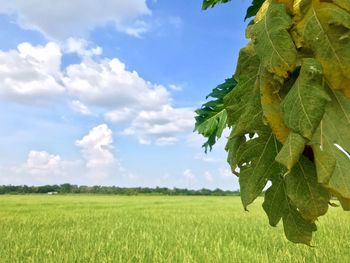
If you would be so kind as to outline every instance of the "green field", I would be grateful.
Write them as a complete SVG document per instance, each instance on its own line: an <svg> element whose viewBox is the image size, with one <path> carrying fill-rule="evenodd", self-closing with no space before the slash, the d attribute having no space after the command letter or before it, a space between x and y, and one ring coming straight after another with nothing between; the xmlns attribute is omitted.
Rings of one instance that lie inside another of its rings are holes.
<svg viewBox="0 0 350 263"><path fill-rule="evenodd" d="M318 222L319 229L314 238L314 248L289 243L284 237L282 227L273 228L268 225L266 217L261 207L262 198L251 206L250 212L243 211L239 198L235 197L176 197L154 196L123 197L109 196L45 196L0 196L0 262L144 262L350 262L350 213L342 212L340 208L330 208L330 212Z"/></svg>

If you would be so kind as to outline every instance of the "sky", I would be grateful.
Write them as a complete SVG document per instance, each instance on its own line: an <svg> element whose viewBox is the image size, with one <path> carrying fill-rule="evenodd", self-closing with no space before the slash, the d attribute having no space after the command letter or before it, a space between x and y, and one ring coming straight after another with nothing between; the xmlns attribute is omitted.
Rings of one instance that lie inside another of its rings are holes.
<svg viewBox="0 0 350 263"><path fill-rule="evenodd" d="M201 0L186 1L150 0L78 0L72 1L0 0L0 184L27 185L61 184L66 183L82 185L116 185L124 187L166 187L224 189L238 190L238 179L230 172L224 148L229 131L226 130L223 137L207 155L201 147L205 139L193 132L195 111L205 100L205 96L217 85L233 74L239 49L247 43L244 32L248 21L244 22L245 11L250 4L250 0L236 0L204 12L201 8Z"/></svg>

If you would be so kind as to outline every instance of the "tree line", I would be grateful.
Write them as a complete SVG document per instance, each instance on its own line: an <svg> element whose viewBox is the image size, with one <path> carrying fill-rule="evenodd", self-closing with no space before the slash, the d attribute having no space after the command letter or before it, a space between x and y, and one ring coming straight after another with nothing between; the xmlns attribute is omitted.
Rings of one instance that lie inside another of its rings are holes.
<svg viewBox="0 0 350 263"><path fill-rule="evenodd" d="M49 193L68 194L96 194L119 195L178 195L201 196L234 196L239 195L239 190L233 191L218 189L213 190L204 188L197 190L189 189L158 187L154 188L144 187L129 187L107 186L101 186L97 185L93 186L83 186L74 185L66 183L67 184L55 185L32 186L22 185L4 185L0 186L0 194L45 194Z"/></svg>

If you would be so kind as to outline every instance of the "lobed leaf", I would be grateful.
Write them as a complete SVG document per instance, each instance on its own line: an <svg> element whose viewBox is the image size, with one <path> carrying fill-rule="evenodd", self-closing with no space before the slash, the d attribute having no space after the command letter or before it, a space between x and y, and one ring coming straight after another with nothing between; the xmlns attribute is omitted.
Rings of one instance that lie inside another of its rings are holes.
<svg viewBox="0 0 350 263"><path fill-rule="evenodd" d="M315 221L319 216L323 215L327 212L328 208L328 204L330 199L330 195L328 191L321 185L317 181L316 169L313 163L304 157L302 157L295 167L286 175L285 182L288 196L293 204L298 208L298 210L302 216L304 218L311 221Z"/></svg>
<svg viewBox="0 0 350 263"><path fill-rule="evenodd" d="M227 126L227 115L226 110L224 107L224 97L237 85L236 81L232 78L224 80L226 81L222 84L217 86L207 97L211 97L216 99L203 104L201 108L195 111L197 115L195 118L196 119L195 130L196 131L208 139L203 145L206 153L209 147L210 151L217 140L221 137L223 131Z"/></svg>
<svg viewBox="0 0 350 263"><path fill-rule="evenodd" d="M237 154L238 162L238 166L241 170L239 174L239 180L241 191L241 197L244 208L247 209L247 206L253 202L261 193L269 179L273 177L279 176L284 173L280 166L274 159L280 148L280 145L272 132L268 129L259 133L259 137L243 143L239 148Z"/></svg>
<svg viewBox="0 0 350 263"><path fill-rule="evenodd" d="M307 245L311 245L310 244L312 237L312 232L316 231L317 229L315 223L309 221L303 218L299 213L295 207L293 207L289 202L287 206L287 211L283 216L283 221L284 231L287 238L289 240L295 243L302 243Z"/></svg>
<svg viewBox="0 0 350 263"><path fill-rule="evenodd" d="M265 211L268 216L270 225L275 227L281 219L281 217L283 221L284 231L287 238L289 240L296 243L303 243L309 246L312 238L312 233L317 229L315 224L311 221L304 218L301 215L288 197L285 182L283 176L282 176L272 178L272 184L266 192L263 207Z"/></svg>

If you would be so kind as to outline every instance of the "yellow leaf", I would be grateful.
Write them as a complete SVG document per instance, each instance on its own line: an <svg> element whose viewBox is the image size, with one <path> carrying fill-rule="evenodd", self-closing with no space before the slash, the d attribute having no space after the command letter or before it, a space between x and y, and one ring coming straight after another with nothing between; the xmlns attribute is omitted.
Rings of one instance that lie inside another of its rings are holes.
<svg viewBox="0 0 350 263"><path fill-rule="evenodd" d="M277 81L273 81L273 75L266 72L261 77L259 83L260 84L261 102L262 107L264 116L266 120L270 126L276 137L280 142L284 143L289 133L289 130L285 124L283 120L282 114L280 106L281 102L281 99L279 95L279 89L281 88L281 84Z"/></svg>
<svg viewBox="0 0 350 263"><path fill-rule="evenodd" d="M345 95L349 97L350 81L350 16L349 12L335 4L326 2L321 2L318 0L302 1L299 5L300 10L298 11L303 17L301 21L297 24L295 28L297 35L293 34L294 42L301 46L306 50L311 50L317 60L321 63L327 82L332 89L337 90L342 90ZM343 2L343 0L338 2Z"/></svg>

